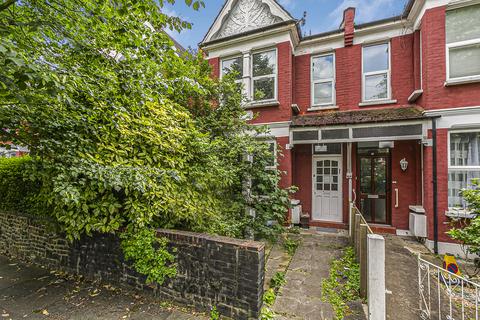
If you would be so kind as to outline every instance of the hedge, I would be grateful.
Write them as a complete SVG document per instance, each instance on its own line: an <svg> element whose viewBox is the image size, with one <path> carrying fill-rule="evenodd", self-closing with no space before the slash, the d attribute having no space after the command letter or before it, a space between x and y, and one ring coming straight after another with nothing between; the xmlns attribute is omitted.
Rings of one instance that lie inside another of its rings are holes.
<svg viewBox="0 0 480 320"><path fill-rule="evenodd" d="M27 176L26 169L28 165L32 160L29 156L24 156L25 157L0 158L0 210L11 212L35 213L34 197L38 194L39 186L26 179Z"/></svg>

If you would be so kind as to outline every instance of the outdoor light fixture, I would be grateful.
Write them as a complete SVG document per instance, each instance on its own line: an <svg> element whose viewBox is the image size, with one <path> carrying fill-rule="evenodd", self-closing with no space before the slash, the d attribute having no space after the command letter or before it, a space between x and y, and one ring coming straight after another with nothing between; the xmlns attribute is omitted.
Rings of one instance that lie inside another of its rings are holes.
<svg viewBox="0 0 480 320"><path fill-rule="evenodd" d="M403 158L400 162L400 164L402 171L406 172L405 171L407 170L408 166L408 160L407 162L406 158Z"/></svg>

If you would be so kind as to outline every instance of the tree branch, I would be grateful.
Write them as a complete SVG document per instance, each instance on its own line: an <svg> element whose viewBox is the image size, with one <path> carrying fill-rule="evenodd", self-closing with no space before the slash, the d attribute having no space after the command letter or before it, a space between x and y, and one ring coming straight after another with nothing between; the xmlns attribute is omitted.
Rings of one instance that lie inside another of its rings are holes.
<svg viewBox="0 0 480 320"><path fill-rule="evenodd" d="M7 9L17 1L18 0L7 0L7 1L1 4L0 5L0 12L5 10Z"/></svg>

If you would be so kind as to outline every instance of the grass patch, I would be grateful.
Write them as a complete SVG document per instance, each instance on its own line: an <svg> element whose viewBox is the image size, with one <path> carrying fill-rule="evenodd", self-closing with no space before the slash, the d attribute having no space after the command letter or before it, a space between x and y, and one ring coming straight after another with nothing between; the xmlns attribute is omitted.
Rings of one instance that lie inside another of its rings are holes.
<svg viewBox="0 0 480 320"><path fill-rule="evenodd" d="M360 270L359 265L355 260L355 254L352 247L348 247L344 252L344 256L339 259L332 261L330 269L330 276L322 281L322 301L331 303L335 314L335 320L341 320L352 312L346 303L359 299L360 287Z"/></svg>

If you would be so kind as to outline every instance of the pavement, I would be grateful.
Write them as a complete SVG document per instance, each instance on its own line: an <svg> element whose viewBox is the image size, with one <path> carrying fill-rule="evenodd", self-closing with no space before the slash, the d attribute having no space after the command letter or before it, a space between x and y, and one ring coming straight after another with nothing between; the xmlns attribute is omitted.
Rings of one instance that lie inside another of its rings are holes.
<svg viewBox="0 0 480 320"><path fill-rule="evenodd" d="M287 282L281 289L274 304L273 309L277 316L275 319L282 319L329 320L334 319L334 314L331 305L327 302L322 302L322 280L328 277L331 261L341 256L343 250L348 244L348 239L345 233L341 231L335 231L333 232L313 232L306 234L302 234L302 241L287 269L286 278ZM351 305L352 314L347 319L366 319L360 302Z"/></svg>
<svg viewBox="0 0 480 320"><path fill-rule="evenodd" d="M141 295L135 292L117 288L111 285L83 280L82 278L57 272L51 272L44 269L12 261L0 256L0 320L15 319L51 319L60 320L67 319L78 320L102 319L111 320L116 319L197 320L205 320L209 318L204 315L197 314L185 309L180 309L166 303L162 303L152 297Z"/></svg>

